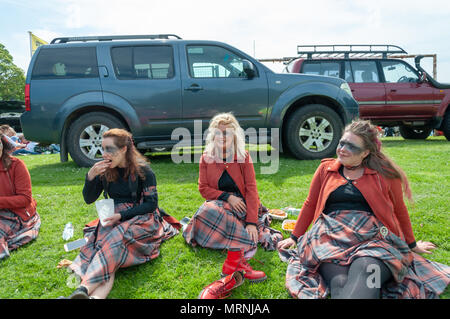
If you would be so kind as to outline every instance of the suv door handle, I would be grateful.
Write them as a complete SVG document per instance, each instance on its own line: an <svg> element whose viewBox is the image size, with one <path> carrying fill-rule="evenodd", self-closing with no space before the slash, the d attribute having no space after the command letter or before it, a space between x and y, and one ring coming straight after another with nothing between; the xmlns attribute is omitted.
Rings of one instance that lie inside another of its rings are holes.
<svg viewBox="0 0 450 319"><path fill-rule="evenodd" d="M108 77L109 75L108 71L106 67L107 66L100 66L98 67L99 69L99 73L104 77Z"/></svg>
<svg viewBox="0 0 450 319"><path fill-rule="evenodd" d="M203 90L203 89L200 85L196 84L192 84L192 85L184 89L187 91L196 91Z"/></svg>
<svg viewBox="0 0 450 319"><path fill-rule="evenodd" d="M397 90L395 89L391 89L390 92L397 92Z"/></svg>

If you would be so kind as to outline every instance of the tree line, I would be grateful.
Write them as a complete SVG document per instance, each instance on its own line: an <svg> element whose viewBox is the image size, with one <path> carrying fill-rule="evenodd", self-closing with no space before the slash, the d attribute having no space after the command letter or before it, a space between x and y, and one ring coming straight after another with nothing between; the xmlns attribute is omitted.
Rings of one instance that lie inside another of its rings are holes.
<svg viewBox="0 0 450 319"><path fill-rule="evenodd" d="M24 71L13 63L13 58L9 52L4 45L0 43L0 100L17 100L24 101L24 96L25 78Z"/></svg>

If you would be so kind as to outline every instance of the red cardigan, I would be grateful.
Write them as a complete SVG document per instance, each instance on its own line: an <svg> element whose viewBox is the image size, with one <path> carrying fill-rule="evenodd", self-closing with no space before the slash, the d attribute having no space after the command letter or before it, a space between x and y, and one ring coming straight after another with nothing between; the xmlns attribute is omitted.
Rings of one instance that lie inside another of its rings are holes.
<svg viewBox="0 0 450 319"><path fill-rule="evenodd" d="M212 162L212 159L208 158L206 154L203 154L200 160L199 169L199 190L203 198L207 200L216 200L224 192L218 189L218 182L225 169L234 181L245 200L247 209L246 214L246 222L256 224L258 220L258 211L260 204L257 188L254 167L250 156L247 151L245 162L241 163L235 161L231 163L220 163Z"/></svg>
<svg viewBox="0 0 450 319"><path fill-rule="evenodd" d="M0 209L6 209L12 211L26 221L36 214L36 201L32 196L30 175L24 162L20 159L11 156L12 162L7 172L5 170L1 161L0 162Z"/></svg>
<svg viewBox="0 0 450 319"><path fill-rule="evenodd" d="M408 212L403 199L402 185L400 179L389 179L384 177L376 171L365 168L363 176L353 182L354 186L360 191L368 203L377 219L381 221L387 228L399 237L406 241L407 244L414 246L415 240ZM327 200L330 194L340 186L348 182L342 177L338 171L341 164L337 159L324 159L316 171L312 180L308 196L303 205L292 234L296 237L303 235L306 231L310 224L315 222L324 209Z"/></svg>

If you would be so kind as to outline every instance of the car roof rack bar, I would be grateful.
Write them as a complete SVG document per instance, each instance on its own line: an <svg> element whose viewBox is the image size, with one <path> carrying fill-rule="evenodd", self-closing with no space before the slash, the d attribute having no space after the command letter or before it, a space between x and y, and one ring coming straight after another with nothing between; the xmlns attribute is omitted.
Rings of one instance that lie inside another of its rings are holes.
<svg viewBox="0 0 450 319"><path fill-rule="evenodd" d="M127 40L134 39L168 39L172 37L176 39L182 39L178 35L172 34L156 34L152 35L125 35L103 36L95 36L73 37L62 37L56 38L51 41L51 44L63 43L74 42L99 41Z"/></svg>
<svg viewBox="0 0 450 319"><path fill-rule="evenodd" d="M310 59L314 56L322 58L329 57L338 57L338 56L346 58L353 57L370 57L381 56L385 59L388 55L397 54L408 54L405 50L395 45L386 44L368 45L361 44L343 45L338 45L297 45L297 53L302 57L306 57Z"/></svg>

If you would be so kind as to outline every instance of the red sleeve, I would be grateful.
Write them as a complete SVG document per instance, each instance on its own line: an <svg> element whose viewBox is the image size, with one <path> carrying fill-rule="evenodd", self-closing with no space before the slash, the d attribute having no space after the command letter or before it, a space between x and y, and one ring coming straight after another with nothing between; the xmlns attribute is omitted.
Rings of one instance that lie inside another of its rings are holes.
<svg viewBox="0 0 450 319"><path fill-rule="evenodd" d="M12 209L23 208L28 206L32 202L31 181L30 175L24 163L19 159L14 166L14 174L9 173L11 177L14 176L14 180L11 181L14 185L16 194L11 196L0 196L0 208Z"/></svg>
<svg viewBox="0 0 450 319"><path fill-rule="evenodd" d="M303 204L294 229L292 235L298 238L306 232L314 217L315 212L320 191L322 183L322 165L319 166L314 175L311 182L309 192L307 198Z"/></svg>
<svg viewBox="0 0 450 319"><path fill-rule="evenodd" d="M258 220L259 199L256 180L255 172L252 160L249 153L243 166L244 181L246 197L245 199L247 208L246 222L249 223L257 224Z"/></svg>
<svg viewBox="0 0 450 319"><path fill-rule="evenodd" d="M403 199L403 194L401 180L399 179L392 179L390 185L391 183L391 190L390 195L392 202L394 206L394 212L400 224L401 230L405 237L406 243L409 245L415 243L415 238L413 232L411 223L408 211Z"/></svg>
<svg viewBox="0 0 450 319"><path fill-rule="evenodd" d="M223 192L217 189L217 187L212 187L208 184L207 173L207 167L209 164L205 162L204 158L204 154L200 159L199 168L199 177L198 184L199 191L203 198L207 200L216 200Z"/></svg>

